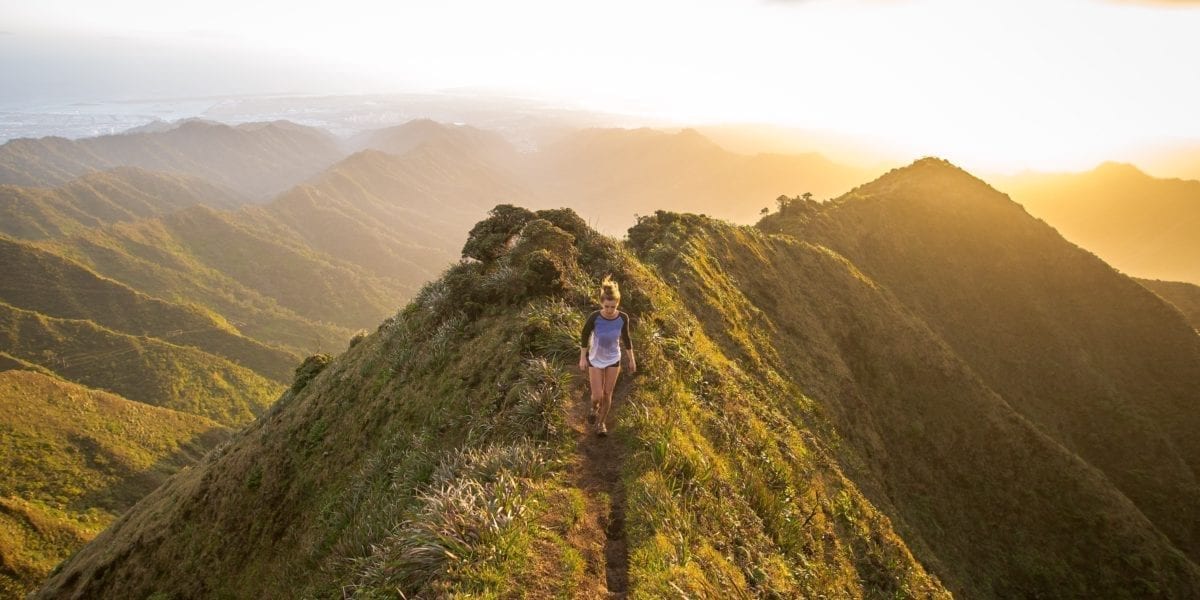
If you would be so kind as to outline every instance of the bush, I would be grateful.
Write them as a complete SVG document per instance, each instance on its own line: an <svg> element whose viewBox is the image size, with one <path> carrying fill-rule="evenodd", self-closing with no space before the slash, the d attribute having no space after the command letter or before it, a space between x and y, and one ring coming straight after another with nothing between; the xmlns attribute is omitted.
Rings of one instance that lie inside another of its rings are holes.
<svg viewBox="0 0 1200 600"><path fill-rule="evenodd" d="M295 370L295 376L294 381L291 387L292 394L297 394L309 384L309 382L328 366L332 359L329 354L320 353L306 358Z"/></svg>
<svg viewBox="0 0 1200 600"><path fill-rule="evenodd" d="M462 256L485 262L493 261L505 253L511 240L519 233L526 223L536 218L532 211L504 203L493 208L489 213L489 218L479 222L473 227L463 248Z"/></svg>

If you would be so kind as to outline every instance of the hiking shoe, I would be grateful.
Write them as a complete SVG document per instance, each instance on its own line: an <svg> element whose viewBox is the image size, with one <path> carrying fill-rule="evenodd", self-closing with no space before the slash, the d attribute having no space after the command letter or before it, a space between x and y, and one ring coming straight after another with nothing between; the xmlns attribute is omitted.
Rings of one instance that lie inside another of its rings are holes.
<svg viewBox="0 0 1200 600"><path fill-rule="evenodd" d="M603 437L607 437L607 429L604 423L602 422L597 425L596 430L598 436Z"/></svg>
<svg viewBox="0 0 1200 600"><path fill-rule="evenodd" d="M595 425L597 418L597 407L594 405L592 405L589 413L587 419L588 425Z"/></svg>

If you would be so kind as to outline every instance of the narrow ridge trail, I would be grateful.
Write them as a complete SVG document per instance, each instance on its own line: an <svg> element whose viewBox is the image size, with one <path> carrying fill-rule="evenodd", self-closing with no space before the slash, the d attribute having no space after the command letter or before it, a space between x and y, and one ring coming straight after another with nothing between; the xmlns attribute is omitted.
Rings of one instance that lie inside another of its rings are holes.
<svg viewBox="0 0 1200 600"><path fill-rule="evenodd" d="M597 436L587 422L590 405L590 393L585 379L577 377L575 389L575 402L568 416L568 423L575 432L577 452L572 470L574 486L584 493L586 512L579 525L569 537L569 542L579 551L585 562L585 577L589 581L580 588L600 598L625 599L628 585L628 553L626 545L624 524L625 492L621 479L621 469L625 456L623 444L616 438L621 434L613 431L615 418L622 406L629 389L629 374L622 372L616 388L607 421L610 433L606 438Z"/></svg>

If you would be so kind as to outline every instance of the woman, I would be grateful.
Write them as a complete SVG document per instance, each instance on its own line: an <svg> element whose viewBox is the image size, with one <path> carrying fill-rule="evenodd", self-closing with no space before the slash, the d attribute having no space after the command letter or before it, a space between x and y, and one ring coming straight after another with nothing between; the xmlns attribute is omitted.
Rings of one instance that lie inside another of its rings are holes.
<svg viewBox="0 0 1200 600"><path fill-rule="evenodd" d="M588 419L589 424L595 425L595 430L598 436L607 436L606 421L620 369L623 348L628 354L629 372L637 372L629 331L630 325L628 314L618 310L620 295L618 284L606 276L601 284L600 302L601 309L590 314L585 322L581 335L580 370L588 372L591 390L591 408Z"/></svg>

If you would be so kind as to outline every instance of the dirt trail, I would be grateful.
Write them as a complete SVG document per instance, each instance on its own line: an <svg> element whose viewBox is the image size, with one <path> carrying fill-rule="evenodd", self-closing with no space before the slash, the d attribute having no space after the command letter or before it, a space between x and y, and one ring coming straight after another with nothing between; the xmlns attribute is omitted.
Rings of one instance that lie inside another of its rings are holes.
<svg viewBox="0 0 1200 600"><path fill-rule="evenodd" d="M598 598L625 598L628 582L627 559L624 525L625 491L620 479L620 472L624 457L623 449L612 433L607 437L597 437L586 422L590 404L590 393L585 379L579 377L575 390L576 401L568 417L568 423L575 432L578 451L573 471L573 484L584 493L587 513L569 540L585 559L585 575L589 581L581 588ZM623 372L618 381L607 422L610 432L623 403L629 387L629 375Z"/></svg>

